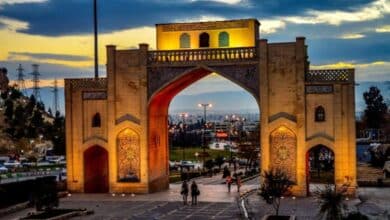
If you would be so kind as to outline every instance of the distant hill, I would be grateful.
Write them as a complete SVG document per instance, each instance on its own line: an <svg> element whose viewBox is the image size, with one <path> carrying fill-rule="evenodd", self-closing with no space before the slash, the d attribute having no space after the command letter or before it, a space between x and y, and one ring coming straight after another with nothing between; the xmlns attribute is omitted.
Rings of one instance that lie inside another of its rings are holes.
<svg viewBox="0 0 390 220"><path fill-rule="evenodd" d="M202 93L194 95L180 95L180 94L173 99L170 106L170 111L173 113L183 112L198 113L202 113L202 110L196 105L199 103L211 102L215 106L211 109L207 111L211 113L221 113L221 114L233 112L238 113L255 113L259 111L255 99L250 94L245 91L226 91L222 92L218 92ZM390 81L385 81L383 82L357 82L357 86L355 87L356 107L355 111L359 115L364 111L365 105L363 98L363 93L368 90L370 86L377 86L381 91L382 95L389 105L390 103ZM52 89L47 87L41 88L41 97L47 108L53 106L53 96ZM64 89L59 87L59 103L62 114L64 112ZM28 90L28 94L31 94L31 90Z"/></svg>

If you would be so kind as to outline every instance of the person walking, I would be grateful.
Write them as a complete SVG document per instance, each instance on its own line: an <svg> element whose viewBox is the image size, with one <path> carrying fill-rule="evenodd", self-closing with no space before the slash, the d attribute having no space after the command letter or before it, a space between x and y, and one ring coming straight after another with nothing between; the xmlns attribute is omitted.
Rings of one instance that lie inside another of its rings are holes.
<svg viewBox="0 0 390 220"><path fill-rule="evenodd" d="M240 189L241 185L242 185L240 176L237 176L236 182L237 186L237 192L240 192Z"/></svg>
<svg viewBox="0 0 390 220"><path fill-rule="evenodd" d="M186 205L187 205L187 201L189 190L188 185L186 180L184 180L182 184L181 190L181 194L183 197L183 204Z"/></svg>
<svg viewBox="0 0 390 220"><path fill-rule="evenodd" d="M231 186L233 181L231 176L229 176L231 175L227 176L226 181L226 183L228 187L228 191L230 194L231 188Z"/></svg>
<svg viewBox="0 0 390 220"><path fill-rule="evenodd" d="M191 185L191 191L192 201L192 205L196 205L197 203L197 196L201 195L200 194L200 192L197 185L195 181L193 181Z"/></svg>

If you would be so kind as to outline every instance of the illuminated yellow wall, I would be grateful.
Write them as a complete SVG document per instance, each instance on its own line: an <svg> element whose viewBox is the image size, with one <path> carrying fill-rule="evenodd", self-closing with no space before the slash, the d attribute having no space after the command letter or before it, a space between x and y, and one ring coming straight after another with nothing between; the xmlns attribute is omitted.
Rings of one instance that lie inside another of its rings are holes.
<svg viewBox="0 0 390 220"><path fill-rule="evenodd" d="M165 24L156 24L156 40L157 50L173 50L180 49L180 38L181 34L186 33L190 35L190 48L184 48L187 49L195 49L199 48L199 35L204 32L208 33L210 37L210 48L218 48L219 33L226 32L229 34L229 47L252 47L256 45L256 41L259 37L259 22L255 19L247 19L243 20L222 21L210 22L187 23Z"/></svg>

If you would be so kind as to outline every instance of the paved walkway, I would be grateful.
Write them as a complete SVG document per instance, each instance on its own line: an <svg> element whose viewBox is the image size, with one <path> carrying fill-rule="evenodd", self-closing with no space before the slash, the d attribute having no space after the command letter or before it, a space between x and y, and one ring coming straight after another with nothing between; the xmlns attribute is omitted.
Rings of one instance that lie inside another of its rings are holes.
<svg viewBox="0 0 390 220"><path fill-rule="evenodd" d="M170 190L163 192L145 195L113 194L73 194L69 197L61 199L61 208L86 208L95 212L93 215L79 217L74 219L116 219L172 219L176 220L181 219L239 219L239 210L236 201L238 194L233 186L231 193L228 193L225 185L208 185L198 184L201 192L198 205L188 205L184 206L181 201L180 190L180 184L170 184ZM378 214L386 211L390 214L390 188L359 188L358 192L361 198L365 198L366 202L361 204L359 199L350 199L346 202L352 211L355 207L355 205L360 204L359 209L365 213L369 214L375 219L386 219L386 217L378 217ZM302 219L317 219L318 204L314 197L301 198L285 197L281 203L280 214L286 214L295 215ZM249 211L253 213L255 219L259 219L266 214L272 214L274 211L271 205L266 204L255 192L248 197ZM17 219L26 215L35 209L28 209L6 216L0 218L1 219ZM242 188L243 191L257 188L259 185L249 185L247 182Z"/></svg>

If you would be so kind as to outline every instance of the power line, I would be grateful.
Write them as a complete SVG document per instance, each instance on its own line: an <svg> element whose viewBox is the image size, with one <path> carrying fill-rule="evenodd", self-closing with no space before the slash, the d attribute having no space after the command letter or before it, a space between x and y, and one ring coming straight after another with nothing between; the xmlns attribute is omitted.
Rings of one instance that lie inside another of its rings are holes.
<svg viewBox="0 0 390 220"><path fill-rule="evenodd" d="M54 96L53 97L53 104L54 114L58 111L59 111L58 93L58 82L56 78L53 83L54 85L53 90L50 91L52 91Z"/></svg>
<svg viewBox="0 0 390 220"><path fill-rule="evenodd" d="M37 101L41 101L40 92L39 81L40 83L39 77L41 74L39 72L39 65L37 64L32 64L33 70L34 71L30 74L33 76L32 83L33 81L33 94L35 98Z"/></svg>
<svg viewBox="0 0 390 220"><path fill-rule="evenodd" d="M24 77L25 76L23 72L24 70L21 64L19 64L18 68L16 70L18 71L17 78L17 85L19 89L22 93L23 95L27 95L25 84Z"/></svg>

